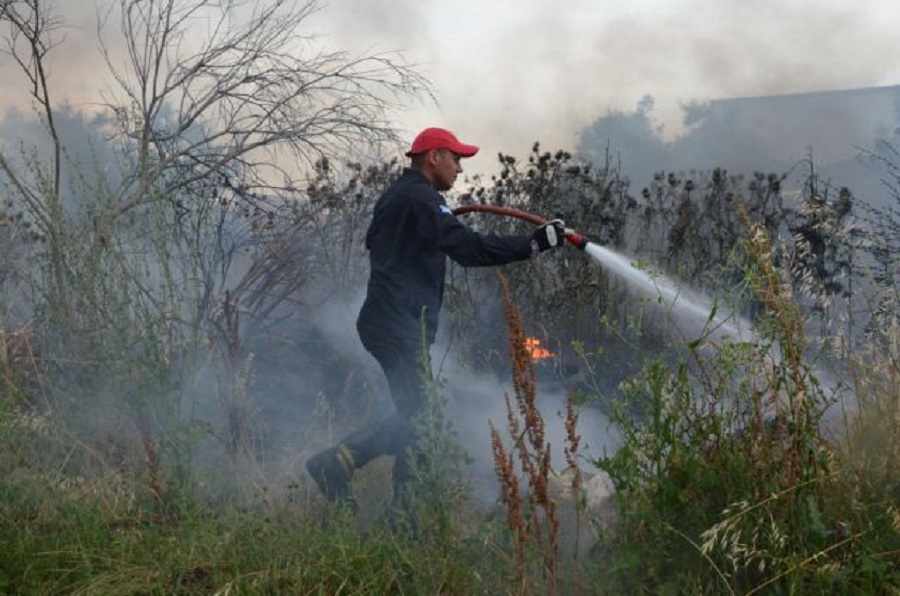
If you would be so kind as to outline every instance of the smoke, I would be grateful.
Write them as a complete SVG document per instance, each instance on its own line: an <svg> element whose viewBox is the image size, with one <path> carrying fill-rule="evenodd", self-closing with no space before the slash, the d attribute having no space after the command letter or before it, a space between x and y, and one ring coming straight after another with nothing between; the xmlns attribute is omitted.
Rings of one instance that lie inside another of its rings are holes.
<svg viewBox="0 0 900 596"><path fill-rule="evenodd" d="M268 339L261 343L255 359L259 381L268 377L269 387L255 386L259 401L254 410L255 424L265 436L266 477L278 488L305 474L300 464L309 456L368 424L374 424L392 414L393 406L383 374L372 356L363 347L355 330L355 320L364 295L360 292L351 296L322 303L313 316L303 319L310 325L300 333L307 357L292 359L289 366L273 360L277 342ZM487 507L496 502L499 493L490 441L490 424L496 427L509 444L505 396L514 396L510 381L493 375L476 374L459 361L452 349L439 343L431 348L434 372L441 385L439 390L446 403L444 413L455 435L454 439L471 460L465 472L476 502ZM568 387L554 381L544 381L538 389L538 406L543 416L554 470L562 471L566 466L563 450L566 446L565 417ZM596 406L586 405L579 408L580 462L587 475L597 474L590 461L612 452L618 441L615 430ZM311 408L315 392L323 392L319 401L350 404L348 410L329 413L327 408ZM310 290L314 294L329 292L326 284ZM318 358L313 354L331 353L332 358ZM220 415L214 403L209 413Z"/></svg>
<svg viewBox="0 0 900 596"><path fill-rule="evenodd" d="M900 71L883 57L898 54L900 41L892 30L898 8L889 0L869 1L864 10L849 0L744 3L736 0L684 0L666 3L648 0L613 6L591 0L574 0L562 8L550 0L479 2L475 0L440 2L331 0L309 19L307 32L326 47L360 53L398 51L433 81L436 103L425 97L399 114L397 124L410 139L422 126L441 125L457 130L463 139L481 145L484 151L466 163L469 174L495 172L497 152L521 156L536 140L549 148L575 149L580 131L609 110L629 110L647 93L657 99L656 114L670 140L683 131L681 106L694 101L877 86L896 83ZM102 101L102 91L109 82L98 46L97 15L106 15L115 2L84 3L77 0L60 0L53 6L63 25L57 36L60 45L50 54L50 84L58 99L86 109ZM0 92L0 107L29 107L28 86L9 83ZM7 81L21 80L10 60L5 60L0 71ZM106 26L108 41L114 44L118 19L113 12ZM111 58L118 67L125 63L125 54L113 44Z"/></svg>
<svg viewBox="0 0 900 596"><path fill-rule="evenodd" d="M654 176L660 172L676 173L696 182L718 167L732 175L747 176L760 172L787 176L783 188L792 195L805 186L814 172L820 192L836 194L842 186L850 189L854 198L885 209L894 199L894 193L883 181L888 173L880 159L892 160L893 146L897 146L900 121L897 107L900 103L900 86L890 86L763 97L739 98L690 104L684 112L690 128L675 140L666 140L659 130L652 97L643 99L632 112L611 112L598 119L582 132L576 154L577 159L603 164L610 158L619 172L631 182L631 192L636 194L649 187Z"/></svg>
<svg viewBox="0 0 900 596"><path fill-rule="evenodd" d="M563 7L549 0L436 2L335 0L324 5L309 23L309 34L318 34L325 47L361 53L399 51L433 81L436 101L411 104L396 124L411 137L421 126L444 125L456 130L464 141L479 144L483 152L465 163L468 174L494 170L497 151L521 156L537 139L546 147L575 149L581 130L610 110L630 110L648 93L657 98L653 116L661 124L664 141L682 135L683 103L727 97L759 96L890 84L900 74L884 56L896 55L900 42L892 29L896 10L889 0L868 3L865 10L848 0L752 3L706 0L665 3L647 0L614 7L592 0L574 0ZM276 343L255 353L256 385L266 396L253 415L266 439L288 464L278 475L300 474L297 459L349 429L328 426L341 413L313 410L318 392L369 405L372 417L385 414L391 408L379 369L358 342L353 324L361 294L302 314L308 318L294 327L286 325ZM103 99L106 67L97 47L97 9L102 15L108 5L61 0L55 4L65 36L49 58L51 88L59 102L68 101L76 111L88 110ZM506 419L503 398L511 389L498 379L474 377L459 367L448 369L449 414L474 460L476 473L492 477L488 421L503 429ZM551 388L540 395L557 466L563 462L560 416L566 395L562 388ZM0 62L6 83L0 91L0 108L30 107L27 85L9 59ZM601 450L614 442L601 415L585 409L581 431L589 450ZM215 371L209 368L195 379L198 400L206 400L215 412ZM314 361L290 360L301 342L313 342L323 348ZM821 110L830 126L839 122L843 139L859 122ZM19 138L23 130L13 115L3 123L3 139ZM118 66L128 59L113 46L111 59ZM107 26L119 26L114 17Z"/></svg>
<svg viewBox="0 0 900 596"><path fill-rule="evenodd" d="M80 110L93 111L93 107L102 102L101 93L105 83L106 64L99 50L98 25L98 15L104 14L111 2L84 2L80 0L58 0L39 4L50 10L50 20L58 25L52 33L52 41L55 45L47 56L47 80L54 104L69 103ZM0 111L5 111L13 107L28 111L32 106L31 89L19 67L8 57L0 61L0 76L3 76L4 84L0 89ZM5 29L3 39L0 43L5 50L10 39ZM124 54L113 48L113 55L124 59ZM25 45L19 45L23 57L27 55ZM109 24L113 27L118 27L119 23L115 19Z"/></svg>
<svg viewBox="0 0 900 596"><path fill-rule="evenodd" d="M707 0L664 3L647 1L614 6L589 0L570 1L563 8L550 0L436 3L375 4L370 10L383 12L365 23L358 2L332 1L322 12L323 30L334 32L338 41L362 48L371 46L403 50L411 61L424 65L435 86L438 105L411 106L402 124L410 133L427 124L446 125L485 150L467 163L469 173L493 171L497 151L522 156L536 139L549 148L574 148L579 130L610 110L629 110L647 93L657 98L657 115L669 140L682 132L682 105L692 101L875 86L896 82L898 71L882 56L895 55L900 44L892 29L894 5L887 1L867 4L865 11L849 0L749 3Z"/></svg>
<svg viewBox="0 0 900 596"><path fill-rule="evenodd" d="M259 437L256 463L244 474L234 476L236 494L245 494L254 484L264 482L277 492L306 475L302 464L309 456L369 424L375 424L393 413L393 404L381 369L362 345L354 324L364 296L364 288L339 298L326 279L304 289L302 303L318 305L308 311L297 312L246 349L253 354L253 401L248 409L253 435ZM515 399L510 380L500 375L476 374L462 362L452 348L440 342L431 348L435 376L440 382L439 394L445 401L445 416L455 434L453 439L471 460L465 471L476 504L492 506L499 496L490 441L490 425L496 427L509 445L505 396ZM553 469L561 472L566 466L563 450L566 446L565 417L568 386L553 379L539 383L537 402L546 424L546 438L551 448ZM579 408L580 463L587 476L598 473L589 461L612 452L618 442L614 428L595 405L586 405ZM190 412L197 422L218 429L227 428L227 417L219 400L221 373L214 365L202 370L186 393L194 398ZM222 468L224 439L209 443L193 463L198 471Z"/></svg>
<svg viewBox="0 0 900 596"><path fill-rule="evenodd" d="M448 397L447 415L456 433L458 441L472 461L468 469L469 477L475 501L487 505L497 501L499 492L491 445L490 426L496 428L508 449L514 451L508 429L506 399L510 400L514 411L518 412L512 384L492 377L474 375L455 364L450 364L445 371ZM565 422L568 391L563 384L549 382L540 384L535 401L545 424L545 438L550 447L552 468L558 474L567 467L564 451L567 444ZM577 433L580 437L579 466L587 476L598 473L590 462L613 452L619 441L616 431L607 418L594 406L586 405L578 409Z"/></svg>

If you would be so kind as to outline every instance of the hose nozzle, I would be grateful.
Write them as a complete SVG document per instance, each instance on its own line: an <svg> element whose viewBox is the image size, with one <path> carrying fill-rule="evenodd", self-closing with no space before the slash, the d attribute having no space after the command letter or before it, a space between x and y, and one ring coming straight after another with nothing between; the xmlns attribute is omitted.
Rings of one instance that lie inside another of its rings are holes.
<svg viewBox="0 0 900 596"><path fill-rule="evenodd" d="M568 242L580 250L584 251L588 241L583 235L578 233L571 229L567 228L565 231L565 237Z"/></svg>

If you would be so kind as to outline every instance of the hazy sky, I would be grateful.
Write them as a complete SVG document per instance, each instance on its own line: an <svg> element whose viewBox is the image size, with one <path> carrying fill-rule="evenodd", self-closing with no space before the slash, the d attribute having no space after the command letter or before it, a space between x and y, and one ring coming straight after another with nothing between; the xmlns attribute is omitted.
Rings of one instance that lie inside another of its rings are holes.
<svg viewBox="0 0 900 596"><path fill-rule="evenodd" d="M400 51L432 81L439 105L424 101L411 105L398 122L410 138L421 126L438 125L454 128L463 140L483 146L482 154L469 162L469 172L491 169L498 151L525 156L536 139L548 149L573 148L579 130L611 109L632 110L644 94L656 98L656 114L671 135L678 131L679 104L686 101L900 84L900 37L895 32L900 19L900 2L886 0L614 0L330 0L309 23L311 33L317 33L328 46L359 51ZM52 72L54 88L77 104L88 104L99 90L95 3L83 0L58 0L58 12L69 27L63 49L57 52ZM22 102L14 87L4 85L0 98L3 107ZM11 71L0 68L4 78Z"/></svg>
<svg viewBox="0 0 900 596"><path fill-rule="evenodd" d="M893 0L576 0L455 0L332 0L319 16L336 43L361 48L404 49L407 58L421 66L434 84L440 106L416 105L404 123L411 133L429 123L451 127L464 139L481 145L486 156L472 160L472 171L501 151L524 157L536 139L549 149L573 147L578 130L613 108L631 111L646 93L657 99L655 113L674 135L680 122L680 104L687 101L900 84L900 37L895 32L900 19L900 4Z"/></svg>

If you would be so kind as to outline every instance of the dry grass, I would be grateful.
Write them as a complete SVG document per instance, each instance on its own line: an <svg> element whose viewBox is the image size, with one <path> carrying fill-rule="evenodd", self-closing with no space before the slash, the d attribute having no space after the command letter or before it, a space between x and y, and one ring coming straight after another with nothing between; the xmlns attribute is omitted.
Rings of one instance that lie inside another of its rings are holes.
<svg viewBox="0 0 900 596"><path fill-rule="evenodd" d="M545 436L545 423L537 404L537 386L534 362L528 349L520 311L514 302L505 278L498 273L508 334L514 398L504 395L507 413L507 432L512 446L506 446L499 430L491 424L491 441L496 474L500 484L502 502L506 509L506 521L513 538L514 555L520 592L527 592L530 556L535 555L540 563L544 594L556 594L560 588L560 516L553 493L564 476L569 485L564 492L575 496L576 511L581 511L583 504L579 498L583 481L576 459L580 443L577 427L577 411L575 407L574 394L570 394L566 410L566 443L564 451L569 473L560 476L553 471L550 445Z"/></svg>
<svg viewBox="0 0 900 596"><path fill-rule="evenodd" d="M32 346L30 328L25 326L13 331L7 331L4 324L4 320L0 316L0 382L3 386L0 390L0 395L10 395L20 392L30 385L33 380L33 374L38 357Z"/></svg>

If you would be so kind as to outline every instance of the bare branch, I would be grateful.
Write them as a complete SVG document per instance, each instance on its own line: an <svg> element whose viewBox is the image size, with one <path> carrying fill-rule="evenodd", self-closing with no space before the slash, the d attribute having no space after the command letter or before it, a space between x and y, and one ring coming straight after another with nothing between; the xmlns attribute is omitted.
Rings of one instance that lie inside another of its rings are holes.
<svg viewBox="0 0 900 596"><path fill-rule="evenodd" d="M404 98L430 92L427 82L394 53L354 57L342 52L328 52L313 48L313 38L301 32L307 18L319 8L316 0L297 3L281 0L254 5L250 17L240 21L240 14L249 8L242 3L201 0L121 0L122 29L129 58L125 67L117 66L108 42L103 41L103 52L125 105L110 104L118 116L121 135L138 145L139 171L144 182L130 180L131 188L112 218L142 203L147 180L160 181L189 156L192 163L206 164L187 177L179 177L176 186L191 183L253 153L273 149L268 155L284 154L293 164L272 164L274 168L295 168L297 177L318 159L357 150L360 145L397 141L389 114Z"/></svg>
<svg viewBox="0 0 900 596"><path fill-rule="evenodd" d="M27 187L20 177L14 173L7 159L3 159L2 168L45 229L50 241L50 248L58 292L64 303L68 303L68 279L62 245L62 213L60 191L62 163L62 145L55 122L48 77L45 66L48 55L62 40L55 42L54 37L61 26L61 20L56 17L47 3L40 0L8 0L0 3L0 21L8 23L10 32L7 38L8 53L19 66L29 83L31 95L37 103L39 114L45 122L52 144L52 155L50 188L44 188L39 176L37 191Z"/></svg>

